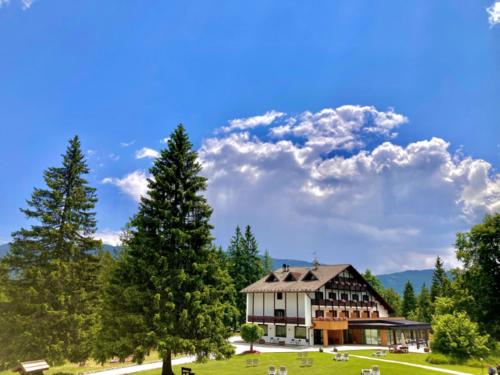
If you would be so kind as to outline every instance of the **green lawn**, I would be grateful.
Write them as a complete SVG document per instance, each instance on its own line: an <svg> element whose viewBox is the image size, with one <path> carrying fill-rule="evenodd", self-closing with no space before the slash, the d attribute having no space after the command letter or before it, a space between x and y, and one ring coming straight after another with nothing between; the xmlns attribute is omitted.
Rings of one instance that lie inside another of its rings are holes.
<svg viewBox="0 0 500 375"><path fill-rule="evenodd" d="M87 372L92 372L107 369L120 367L133 365L134 363L130 362L120 363L110 363L108 362L103 365L91 360L86 362L85 366L80 366L77 364L71 363L67 363L63 365L51 367L48 371L44 372L44 375L53 375L58 373L79 374ZM149 362L159 360L158 352L153 352L145 358L145 363ZM0 375L12 375L19 374L13 372L9 370L0 371Z"/></svg>
<svg viewBox="0 0 500 375"><path fill-rule="evenodd" d="M270 365L279 366L283 365L286 366L290 375L298 374L317 375L333 374L352 375L359 375L361 369L366 368L376 365L380 367L382 375L406 375L443 374L439 372L432 372L428 370L402 365L355 358L351 357L348 362L336 362L332 360L334 354L326 353L313 352L309 354L309 358L313 358L313 366L309 368L302 368L298 359L296 353L266 353L250 355L240 355L224 361L212 361L202 364L195 364L183 365L191 368L198 375L256 375L260 374L267 375L267 367ZM246 367L246 359L259 358L259 366L255 367ZM160 370L141 372L140 375L156 375L160 374ZM477 374L481 372L473 372L463 367L462 371ZM180 374L180 366L176 366L175 369L176 374ZM424 363L419 359L419 363L429 365L428 363ZM367 352L361 352L364 356ZM353 351L351 354L358 353ZM425 358L426 355L420 355ZM374 351L370 351L370 355Z"/></svg>

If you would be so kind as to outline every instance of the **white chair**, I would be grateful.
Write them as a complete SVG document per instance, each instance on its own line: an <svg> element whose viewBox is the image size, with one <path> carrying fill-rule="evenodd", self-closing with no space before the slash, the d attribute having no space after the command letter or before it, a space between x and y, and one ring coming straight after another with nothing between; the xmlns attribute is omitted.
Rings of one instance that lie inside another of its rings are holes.
<svg viewBox="0 0 500 375"><path fill-rule="evenodd" d="M277 373L276 374L276 370L275 366L269 366L268 369L268 375L276 375Z"/></svg>
<svg viewBox="0 0 500 375"><path fill-rule="evenodd" d="M313 363L313 359L311 358L307 358L306 361L306 366L308 367L312 367Z"/></svg>
<svg viewBox="0 0 500 375"><path fill-rule="evenodd" d="M332 358L336 361L340 361L342 360L342 356L341 353L336 353L334 357Z"/></svg>
<svg viewBox="0 0 500 375"><path fill-rule="evenodd" d="M360 373L360 375L373 375L372 372L372 370L368 369L362 369Z"/></svg>
<svg viewBox="0 0 500 375"><path fill-rule="evenodd" d="M377 365L373 366L372 365L371 371L372 375L380 375L380 370L379 366L375 366Z"/></svg>
<svg viewBox="0 0 500 375"><path fill-rule="evenodd" d="M287 371L286 367L282 366L280 366L279 371L279 375L287 375Z"/></svg>
<svg viewBox="0 0 500 375"><path fill-rule="evenodd" d="M342 360L344 361L348 361L349 359L349 353L344 353L342 356Z"/></svg>

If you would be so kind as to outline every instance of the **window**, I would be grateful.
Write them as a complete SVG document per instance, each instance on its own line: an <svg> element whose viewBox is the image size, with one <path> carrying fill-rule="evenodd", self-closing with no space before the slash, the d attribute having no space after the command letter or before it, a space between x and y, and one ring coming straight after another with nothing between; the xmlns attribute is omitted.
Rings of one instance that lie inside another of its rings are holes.
<svg viewBox="0 0 500 375"><path fill-rule="evenodd" d="M343 310L342 312L341 310L341 317L348 318L349 318L349 312L347 310Z"/></svg>
<svg viewBox="0 0 500 375"><path fill-rule="evenodd" d="M281 309L275 309L275 311L274 316L277 317L284 317L285 315L285 310Z"/></svg>
<svg viewBox="0 0 500 375"><path fill-rule="evenodd" d="M367 302L368 300L369 302L369 296L367 295L363 295L363 301Z"/></svg>
<svg viewBox="0 0 500 375"><path fill-rule="evenodd" d="M306 275L303 277L302 281L311 281L318 280L318 278L310 271L308 271Z"/></svg>
<svg viewBox="0 0 500 375"><path fill-rule="evenodd" d="M300 339L306 339L306 327L296 326L295 329L295 338Z"/></svg>
<svg viewBox="0 0 500 375"><path fill-rule="evenodd" d="M336 300L336 293L334 292L329 292L329 299Z"/></svg>
<svg viewBox="0 0 500 375"><path fill-rule="evenodd" d="M360 312L358 311L353 311L352 314L352 318L360 318Z"/></svg>
<svg viewBox="0 0 500 375"><path fill-rule="evenodd" d="M359 295L357 294L352 294L352 300L355 301L359 301Z"/></svg>
<svg viewBox="0 0 500 375"><path fill-rule="evenodd" d="M259 324L259 326L263 329L264 333L263 336L268 336L268 325L266 324Z"/></svg>
<svg viewBox="0 0 500 375"><path fill-rule="evenodd" d="M381 342L378 329L366 329L364 330L365 336L365 344L370 345L379 345L382 343Z"/></svg>
<svg viewBox="0 0 500 375"><path fill-rule="evenodd" d="M331 317L336 318L338 316L337 311L338 310L330 310L330 313Z"/></svg>
<svg viewBox="0 0 500 375"><path fill-rule="evenodd" d="M277 282L278 280L278 279L274 273L272 273L266 278L265 282Z"/></svg>
<svg viewBox="0 0 500 375"><path fill-rule="evenodd" d="M315 299L321 299L319 300L323 299L323 292L315 292Z"/></svg>
<svg viewBox="0 0 500 375"><path fill-rule="evenodd" d="M315 312L315 316L316 318L323 317L324 317L324 311L322 310L316 310Z"/></svg>
<svg viewBox="0 0 500 375"><path fill-rule="evenodd" d="M379 317L379 312L377 311L373 311L372 313L372 317L377 318Z"/></svg>
<svg viewBox="0 0 500 375"><path fill-rule="evenodd" d="M347 301L348 299L348 294L346 293L342 293L341 296L341 300L343 300Z"/></svg>
<svg viewBox="0 0 500 375"><path fill-rule="evenodd" d="M283 298L283 293L282 292L278 292L277 294L277 298L278 300L282 300Z"/></svg>
<svg viewBox="0 0 500 375"><path fill-rule="evenodd" d="M286 337L286 326L284 325L276 325L275 328L275 332L277 337Z"/></svg>

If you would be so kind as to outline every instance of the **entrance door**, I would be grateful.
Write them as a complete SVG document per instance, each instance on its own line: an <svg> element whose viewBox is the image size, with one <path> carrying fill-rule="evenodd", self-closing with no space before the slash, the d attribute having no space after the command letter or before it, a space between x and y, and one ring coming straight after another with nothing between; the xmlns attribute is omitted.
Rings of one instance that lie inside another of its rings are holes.
<svg viewBox="0 0 500 375"><path fill-rule="evenodd" d="M314 334L314 345L323 345L323 332L322 330L314 329L313 336Z"/></svg>

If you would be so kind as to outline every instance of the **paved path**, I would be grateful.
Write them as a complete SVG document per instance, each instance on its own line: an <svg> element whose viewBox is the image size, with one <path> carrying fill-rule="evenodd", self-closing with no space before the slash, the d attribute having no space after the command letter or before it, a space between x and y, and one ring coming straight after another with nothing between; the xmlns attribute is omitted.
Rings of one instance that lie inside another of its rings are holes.
<svg viewBox="0 0 500 375"><path fill-rule="evenodd" d="M439 368L423 365L416 364L405 362L398 361L385 359L376 358L364 356L350 354L351 357L355 357L358 358L371 360L385 362L390 363L394 363L404 365L421 368L423 369L440 372L458 375L471 375L473 374L461 372L447 369Z"/></svg>

